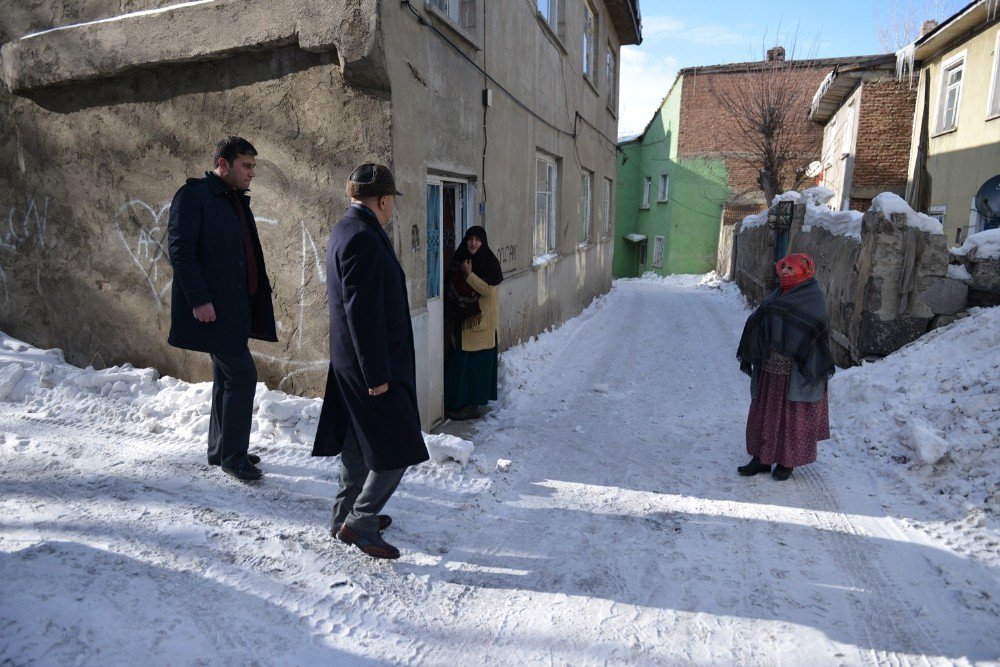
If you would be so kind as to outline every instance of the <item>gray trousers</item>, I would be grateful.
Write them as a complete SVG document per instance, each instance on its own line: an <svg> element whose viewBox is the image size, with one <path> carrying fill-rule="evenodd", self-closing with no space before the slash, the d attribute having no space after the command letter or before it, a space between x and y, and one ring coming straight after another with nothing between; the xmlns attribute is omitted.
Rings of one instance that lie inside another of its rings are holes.
<svg viewBox="0 0 1000 667"><path fill-rule="evenodd" d="M345 524L365 538L372 539L377 538L379 524L377 515L384 507L400 483L406 468L381 471L371 471L365 464L361 449L353 430L349 429L341 456L340 484L333 511L332 526L336 530L341 524Z"/></svg>

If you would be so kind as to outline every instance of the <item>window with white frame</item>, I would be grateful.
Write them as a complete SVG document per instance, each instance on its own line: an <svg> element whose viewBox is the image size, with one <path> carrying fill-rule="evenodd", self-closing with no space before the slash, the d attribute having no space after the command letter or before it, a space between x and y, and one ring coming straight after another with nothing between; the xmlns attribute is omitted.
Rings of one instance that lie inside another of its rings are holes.
<svg viewBox="0 0 1000 667"><path fill-rule="evenodd" d="M563 3L564 0L537 0L537 6L539 14L541 15L549 26L556 34L561 36L561 27L563 19L562 13Z"/></svg>
<svg viewBox="0 0 1000 667"><path fill-rule="evenodd" d="M1000 31L998 31L994 49L994 56L991 83L987 113L987 118L994 118L1000 116Z"/></svg>
<svg viewBox="0 0 1000 667"><path fill-rule="evenodd" d="M843 157L851 154L853 145L856 111L856 107L853 103L848 106L842 131L841 144L841 151Z"/></svg>
<svg viewBox="0 0 1000 667"><path fill-rule="evenodd" d="M557 204L557 187L558 165L555 159L546 155L536 154L536 210L534 236L534 256L539 256L552 252L555 248Z"/></svg>
<svg viewBox="0 0 1000 667"><path fill-rule="evenodd" d="M581 245L590 243L591 237L592 215L593 205L593 172L583 169L581 172L581 194L579 206L580 221L579 234L579 242Z"/></svg>
<svg viewBox="0 0 1000 667"><path fill-rule="evenodd" d="M942 66L942 78L940 84L937 119L936 132L945 132L956 128L957 124L961 97L961 93L964 71L965 53L949 61Z"/></svg>
<svg viewBox="0 0 1000 667"><path fill-rule="evenodd" d="M669 174L664 174L660 176L658 198L658 202L665 202L668 200L669 188Z"/></svg>
<svg viewBox="0 0 1000 667"><path fill-rule="evenodd" d="M428 0L429 4L437 8L456 24L466 29L475 27L475 18L476 14L475 5L476 0Z"/></svg>
<svg viewBox="0 0 1000 667"><path fill-rule="evenodd" d="M605 67L606 65L606 75L605 80L607 88L607 107L613 111L616 111L617 104L616 95L616 72L617 68L615 52L609 43L606 50Z"/></svg>
<svg viewBox="0 0 1000 667"><path fill-rule="evenodd" d="M582 69L583 75L593 83L596 82L595 72L597 55L597 47L596 43L597 31L597 16L595 11L590 2L585 0L583 4L584 6L584 19L582 65Z"/></svg>
<svg viewBox="0 0 1000 667"><path fill-rule="evenodd" d="M664 242L664 236L654 236L654 244L652 264L654 268L663 268Z"/></svg>
<svg viewBox="0 0 1000 667"><path fill-rule="evenodd" d="M651 177L644 177L643 182L643 188L642 203L641 208L646 209L650 208Z"/></svg>
<svg viewBox="0 0 1000 667"><path fill-rule="evenodd" d="M602 229L602 238L607 239L611 237L612 221L612 214L613 210L612 206L613 186L612 179L604 178L604 191Z"/></svg>

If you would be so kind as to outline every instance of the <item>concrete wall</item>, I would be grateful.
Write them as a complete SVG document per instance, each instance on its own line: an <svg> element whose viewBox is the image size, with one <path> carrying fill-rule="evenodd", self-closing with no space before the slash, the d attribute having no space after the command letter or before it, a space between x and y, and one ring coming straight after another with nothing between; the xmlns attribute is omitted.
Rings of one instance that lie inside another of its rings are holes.
<svg viewBox="0 0 1000 667"><path fill-rule="evenodd" d="M944 216L945 234L950 244L960 244L970 232L970 209L974 195L985 181L1000 172L1000 117L987 117L987 103L991 88L990 81L997 55L995 50L1000 27L995 21L990 25L986 25L973 36L954 44L922 64L922 70L929 72L929 132L927 170L930 175L928 207L944 207L946 211ZM965 53L965 65L957 125L952 131L936 134L942 66L956 56ZM923 113L926 87L924 73L920 72L917 79L918 85L913 133L908 172L913 173L921 127L919 120Z"/></svg>
<svg viewBox="0 0 1000 667"><path fill-rule="evenodd" d="M280 343L251 343L264 381L290 391L314 393L320 390L327 361L324 269L325 243L331 227L344 207L343 178L360 158L390 161L392 116L386 81L369 62L380 57L374 2L364 2L342 15L321 4L264 2L190 6L163 13L62 30L21 41L23 34L72 21L100 19L116 13L117 4L58 2L37 2L2 17L4 71L10 86L0 89L6 127L0 138L0 204L10 222L0 254L0 328L41 346L61 346L74 364L102 366L131 361L195 381L211 377L206 355L182 352L166 345L171 272L164 245L169 201L184 179L210 170L214 144L228 133L242 134L257 146L259 170L250 192L275 293ZM372 75L357 77L368 86L348 85L344 77L356 64ZM307 38L304 24L331 28L323 40ZM312 11L326 12L321 23L311 23ZM207 31L215 40L194 39ZM156 8L153 2L132 9Z"/></svg>
<svg viewBox="0 0 1000 667"><path fill-rule="evenodd" d="M553 32L543 21L532 2L478 2L466 25L459 25L420 1L414 5L455 47L418 22L411 11L397 2L383 3L381 13L386 35L393 35L387 58L396 118L392 138L393 161L400 189L406 194L398 207L393 233L407 273L417 335L422 416L430 423L439 418L444 375L438 355L443 343L438 300L427 301L427 208L425 194L428 178L459 178L475 188L471 224L483 224L506 275L501 290L501 349L576 315L596 296L610 289L614 228L603 238L604 178L617 182L615 167L616 108L609 108L608 87L617 88L617 76L608 82L603 64L605 49L609 44L617 60L620 46L603 2L595 2L599 67L591 81L581 75L583 8L579 3L566 3L562 26ZM556 159L559 164L556 245L557 257L542 266L534 266L535 160L538 151ZM590 243L580 244L581 168L594 173ZM535 118L467 61L471 60L545 121ZM483 110L482 89L492 91L492 106ZM422 345L427 345L425 359L420 361Z"/></svg>

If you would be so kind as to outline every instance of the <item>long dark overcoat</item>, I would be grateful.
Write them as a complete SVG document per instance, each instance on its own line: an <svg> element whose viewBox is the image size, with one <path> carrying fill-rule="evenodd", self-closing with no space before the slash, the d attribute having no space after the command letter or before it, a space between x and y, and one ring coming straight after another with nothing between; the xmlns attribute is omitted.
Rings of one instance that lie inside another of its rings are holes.
<svg viewBox="0 0 1000 667"><path fill-rule="evenodd" d="M248 338L277 341L270 282L266 273L262 249L247 195L242 194L259 276L257 293L250 298L247 288L246 258L240 220L237 212L227 193L228 186L214 172L207 172L205 178L190 178L175 194L170 208L168 228L168 249L173 271L171 317L169 344L184 349L214 353L236 353L245 348ZM214 322L204 323L195 320L192 307L213 302L217 317Z"/></svg>
<svg viewBox="0 0 1000 667"><path fill-rule="evenodd" d="M333 228L328 245L327 264L327 284L330 327L330 365L324 401L313 450L313 456L333 456L341 453L348 428L353 429L362 450L366 466L373 471L391 470L417 464L429 458L421 433L416 391L414 341L404 272L381 225L371 211L352 206ZM389 384L388 391L376 397L369 396L367 389Z"/></svg>

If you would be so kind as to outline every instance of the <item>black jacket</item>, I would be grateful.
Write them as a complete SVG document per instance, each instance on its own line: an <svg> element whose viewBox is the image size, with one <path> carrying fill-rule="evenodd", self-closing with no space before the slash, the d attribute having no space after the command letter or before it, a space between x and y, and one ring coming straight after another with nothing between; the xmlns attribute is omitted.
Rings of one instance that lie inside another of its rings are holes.
<svg viewBox="0 0 1000 667"><path fill-rule="evenodd" d="M262 249L247 195L242 196L259 273L258 290L251 298L247 290L246 258L238 213L227 195L228 186L215 173L207 172L205 178L191 178L176 192L170 208L168 228L168 248L173 272L171 314L171 326L168 343L183 349L217 353L238 352L245 347L249 338L277 341L270 282L266 273ZM193 317L192 308L212 301L218 318L212 323L200 323Z"/></svg>
<svg viewBox="0 0 1000 667"><path fill-rule="evenodd" d="M334 456L341 452L348 427L353 430L361 447L367 467L376 471L396 469L423 462L429 458L421 433L416 391L414 343L405 276L387 236L372 212L352 206L333 228L328 245L327 264L327 284L330 325L330 366L323 406L313 451L314 456ZM367 389L389 384L389 390L378 397L369 396Z"/></svg>

